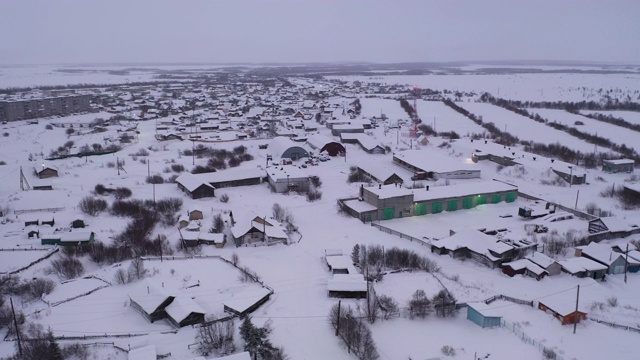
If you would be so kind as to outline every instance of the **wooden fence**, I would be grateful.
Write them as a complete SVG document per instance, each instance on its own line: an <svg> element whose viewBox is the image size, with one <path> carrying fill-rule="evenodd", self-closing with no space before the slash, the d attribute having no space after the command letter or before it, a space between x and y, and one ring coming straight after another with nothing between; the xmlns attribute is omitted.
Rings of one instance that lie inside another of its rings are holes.
<svg viewBox="0 0 640 360"><path fill-rule="evenodd" d="M405 234L389 228L373 222L370 222L371 226L375 227L379 230L386 233L399 236L399 237L404 239L408 239L411 241L415 241L422 245L427 246L430 250L431 246L431 243L422 239L419 239L415 237Z"/></svg>
<svg viewBox="0 0 640 360"><path fill-rule="evenodd" d="M65 207L58 207L54 208L44 208L32 209L14 210L14 215L18 215L26 213L39 212L54 212L61 211L65 210Z"/></svg>
<svg viewBox="0 0 640 360"><path fill-rule="evenodd" d="M625 325L618 324L610 322L595 318L589 316L588 319L592 321L606 325L614 328L640 333L640 328L633 327Z"/></svg>
<svg viewBox="0 0 640 360"><path fill-rule="evenodd" d="M46 259L47 259L59 251L59 250L58 246L50 252L44 256L19 269L8 272L7 274L15 274L25 270Z"/></svg>

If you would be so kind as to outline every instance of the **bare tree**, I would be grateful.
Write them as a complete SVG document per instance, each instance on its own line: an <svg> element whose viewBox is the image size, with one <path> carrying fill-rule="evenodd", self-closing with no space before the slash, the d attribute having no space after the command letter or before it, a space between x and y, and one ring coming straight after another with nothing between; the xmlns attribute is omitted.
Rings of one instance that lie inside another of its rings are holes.
<svg viewBox="0 0 640 360"><path fill-rule="evenodd" d="M378 305L382 314L382 320L388 320L399 315L399 307L398 302L394 299L388 296L384 295L380 295L378 298Z"/></svg>
<svg viewBox="0 0 640 360"><path fill-rule="evenodd" d="M234 342L235 327L233 320L229 320L225 321L214 321L200 327L196 338L199 343L198 347L198 351L201 355L206 356L213 354L220 356L231 354L236 350Z"/></svg>
<svg viewBox="0 0 640 360"><path fill-rule="evenodd" d="M213 216L211 232L214 233L222 233L224 229L225 226L224 221L221 214L217 214Z"/></svg>
<svg viewBox="0 0 640 360"><path fill-rule="evenodd" d="M412 319L416 317L425 318L431 311L431 302L425 294L424 290L419 289L414 292L408 305L410 318Z"/></svg>
<svg viewBox="0 0 640 360"><path fill-rule="evenodd" d="M146 276L149 270L145 269L143 260L139 257L135 257L131 262L129 266L128 271L130 278L135 278L139 280Z"/></svg>
<svg viewBox="0 0 640 360"><path fill-rule="evenodd" d="M121 268L117 270L116 271L114 275L114 279L117 284L127 284L131 282L131 280L130 273Z"/></svg>
<svg viewBox="0 0 640 360"><path fill-rule="evenodd" d="M49 270L52 273L54 273L64 280L76 278L84 273L84 266L78 259L68 256L63 257L52 261Z"/></svg>

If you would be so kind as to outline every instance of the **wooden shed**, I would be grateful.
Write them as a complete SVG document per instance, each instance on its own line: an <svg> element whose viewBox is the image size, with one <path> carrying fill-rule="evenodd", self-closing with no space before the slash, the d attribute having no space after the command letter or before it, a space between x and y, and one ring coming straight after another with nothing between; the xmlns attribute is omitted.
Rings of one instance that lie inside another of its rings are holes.
<svg viewBox="0 0 640 360"><path fill-rule="evenodd" d="M272 293L271 291L265 288L261 288L260 290L256 290L252 289L235 293L233 298L223 301L224 311L238 316L242 318L256 310L269 299Z"/></svg>
<svg viewBox="0 0 640 360"><path fill-rule="evenodd" d="M41 167L35 167L35 172L38 178L40 179L44 179L54 177L58 177L58 169L52 166L47 166L43 164L42 165Z"/></svg>
<svg viewBox="0 0 640 360"><path fill-rule="evenodd" d="M191 298L183 296L179 296L164 309L167 315L167 319L174 327L180 328L185 326L198 324L204 322L206 312Z"/></svg>
<svg viewBox="0 0 640 360"><path fill-rule="evenodd" d="M190 173L184 173L177 178L176 179L176 183L178 187L193 199L197 199L215 196L215 188L208 183Z"/></svg>
<svg viewBox="0 0 640 360"><path fill-rule="evenodd" d="M148 321L153 322L165 318L166 316L165 308L174 301L175 297L166 294L152 286L138 286L136 290L131 294L129 294L130 306L132 307L142 314Z"/></svg>
<svg viewBox="0 0 640 360"><path fill-rule="evenodd" d="M328 281L327 288L329 297L362 299L367 297L368 288L368 284L361 275L343 274L334 274L332 278Z"/></svg>
<svg viewBox="0 0 640 360"><path fill-rule="evenodd" d="M574 324L586 319L587 313L580 310L580 307L576 312L575 305L570 302L559 303L553 300L548 301L544 300L539 302L538 309L550 313L559 320L561 321L562 325Z"/></svg>
<svg viewBox="0 0 640 360"><path fill-rule="evenodd" d="M614 160L603 160L602 167L602 172L613 173L631 173L634 171L634 167L635 161L632 159L618 159Z"/></svg>

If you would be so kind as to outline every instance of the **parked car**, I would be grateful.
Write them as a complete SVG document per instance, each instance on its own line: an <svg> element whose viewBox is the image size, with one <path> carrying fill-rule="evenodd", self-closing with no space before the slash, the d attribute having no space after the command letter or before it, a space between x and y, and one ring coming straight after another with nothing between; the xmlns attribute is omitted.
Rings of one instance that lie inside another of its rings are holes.
<svg viewBox="0 0 640 360"><path fill-rule="evenodd" d="M320 154L318 157L319 160L323 162L325 162L331 159L330 158L330 157L324 154Z"/></svg>

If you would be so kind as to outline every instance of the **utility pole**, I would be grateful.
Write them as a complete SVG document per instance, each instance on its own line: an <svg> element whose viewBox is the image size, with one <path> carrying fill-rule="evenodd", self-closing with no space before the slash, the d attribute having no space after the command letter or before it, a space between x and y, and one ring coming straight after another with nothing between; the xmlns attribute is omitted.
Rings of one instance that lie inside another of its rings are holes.
<svg viewBox="0 0 640 360"><path fill-rule="evenodd" d="M120 167L119 158L117 157L116 165L117 169L118 175L120 175Z"/></svg>
<svg viewBox="0 0 640 360"><path fill-rule="evenodd" d="M579 194L579 190L578 188L577 192L575 204L574 209L577 209L578 200Z"/></svg>
<svg viewBox="0 0 640 360"><path fill-rule="evenodd" d="M18 343L20 357L23 354L22 349L21 341L19 329L17 322L17 321L13 304L12 298L10 298L11 309L12 311L14 322L15 329L16 331L16 335Z"/></svg>
<svg viewBox="0 0 640 360"><path fill-rule="evenodd" d="M340 323L341 304L341 300L339 300L338 309L337 324L336 329L335 336L338 336L339 335Z"/></svg>
<svg viewBox="0 0 640 360"><path fill-rule="evenodd" d="M573 334L577 333L576 332L577 323L579 319L578 310L579 299L580 285L577 285L576 304L574 316L574 321Z"/></svg>
<svg viewBox="0 0 640 360"><path fill-rule="evenodd" d="M148 177L150 177L150 163L149 159L147 159L148 171Z"/></svg>
<svg viewBox="0 0 640 360"><path fill-rule="evenodd" d="M626 248L625 263L625 268L624 279L625 285L627 282L627 277L628 263L628 259L629 245L627 242Z"/></svg>

